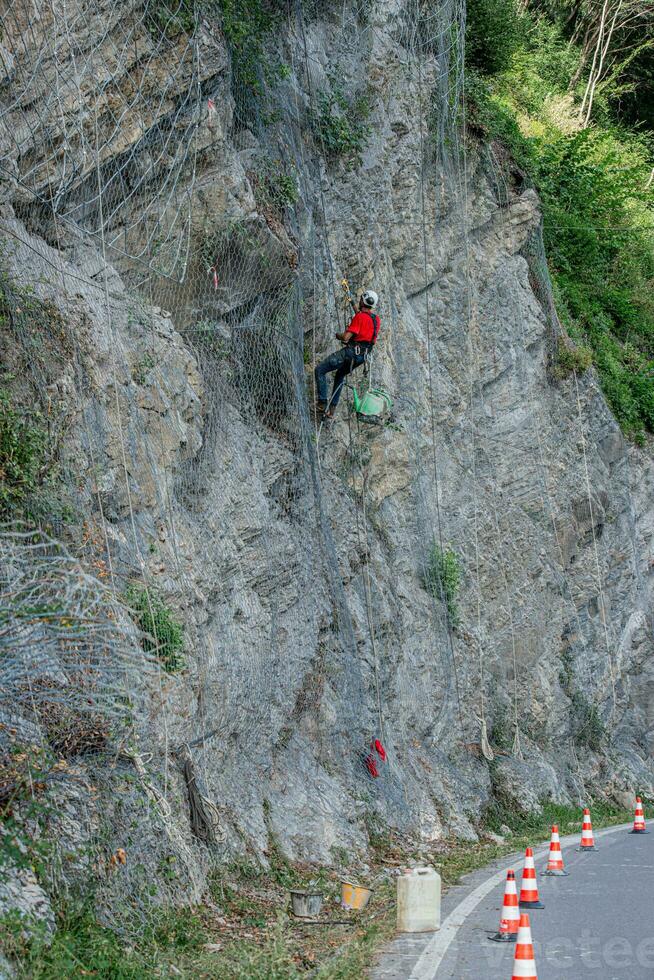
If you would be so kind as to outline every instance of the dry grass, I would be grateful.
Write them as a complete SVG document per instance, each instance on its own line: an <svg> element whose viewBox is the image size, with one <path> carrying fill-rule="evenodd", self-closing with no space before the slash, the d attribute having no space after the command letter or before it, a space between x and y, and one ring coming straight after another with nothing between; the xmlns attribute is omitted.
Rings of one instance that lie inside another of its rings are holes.
<svg viewBox="0 0 654 980"><path fill-rule="evenodd" d="M34 980L68 977L71 959L89 975L111 975L116 980L146 977L185 977L195 980L292 980L311 978L318 980L362 980L379 951L395 932L394 874L403 866L419 862L435 865L442 875L444 890L470 872L502 856L548 839L550 822L556 819L563 833L580 830L581 810L551 805L502 843L488 839L478 842L442 841L427 847L388 831L372 837L368 864L343 858L338 870L288 862L273 839L268 849L269 869L241 862L215 872L205 903L193 909L164 911L142 939L127 944L108 929L100 927L92 914L63 918L54 945L23 954L24 976ZM292 918L289 908L289 888L315 884L326 897L322 914L314 923ZM374 887L370 906L361 913L347 913L339 907L340 882L343 877L356 879ZM594 827L631 820L632 814L596 807L593 812ZM99 966L111 962L111 973L103 973Z"/></svg>

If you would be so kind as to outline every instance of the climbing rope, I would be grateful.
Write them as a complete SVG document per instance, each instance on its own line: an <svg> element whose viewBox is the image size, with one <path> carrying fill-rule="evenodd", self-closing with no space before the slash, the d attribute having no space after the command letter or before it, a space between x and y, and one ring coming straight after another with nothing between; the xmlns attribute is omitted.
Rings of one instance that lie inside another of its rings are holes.
<svg viewBox="0 0 654 980"><path fill-rule="evenodd" d="M577 407L577 414L582 451L587 498L591 528L600 609L599 610L604 635L612 693L611 723L613 721L616 709L616 686L615 667L606 619L606 605L602 583L602 579L599 560L599 554L595 529L595 523L590 480L581 402L577 372L573 370Z"/></svg>
<svg viewBox="0 0 654 980"><path fill-rule="evenodd" d="M324 189L321 174L318 173L319 198L325 235L325 253L328 261L332 291L337 323L341 327L341 318L336 289L336 279L329 238ZM312 113L315 114L316 101L309 63L308 45L302 7L302 0L296 0L296 11L301 33L304 56L305 73L307 81L307 85ZM319 130L318 135L321 146L323 158L328 156L322 135ZM343 327L347 321L344 316Z"/></svg>
<svg viewBox="0 0 654 980"><path fill-rule="evenodd" d="M541 424L531 412L529 416L533 423L532 430L536 440L538 459L533 461L538 467L540 479L538 490L542 507L548 513L554 539L557 549L561 571L556 576L557 584L562 603L567 604L572 593L569 580L564 571L566 565L558 527L555 517L555 508L548 481L541 432ZM499 200L509 201L509 190L501 165L498 164L493 148L490 147L490 160ZM528 344L523 317L518 316L517 320L525 357L527 356ZM583 630L576 602L572 602L572 610L576 623L578 636L583 636ZM503 230L506 234L506 224L505 211L501 210ZM524 447L515 447L520 449L524 454ZM557 334L555 330L554 335L556 341Z"/></svg>
<svg viewBox="0 0 654 980"><path fill-rule="evenodd" d="M474 377L470 375L471 420L473 459L473 473L476 474L476 426L474 418L474 398L475 378L482 414L486 416L486 407L481 380L478 346L474 341L478 314L476 301L473 297L473 280L468 229L469 206L468 189L468 164L465 127L467 109L464 83L461 93L463 140L459 141L458 132L455 132L455 152L462 157L463 165L459 172L459 195L462 202L464 251L465 260L468 339L471 361L475 368ZM491 510L498 552L500 559L499 563L509 627L513 676L513 737L512 752L517 758L522 758L519 727L518 700L518 671L516 637L512 600L509 587L504 558L503 540L500 528L496 498L495 480L491 480L490 489ZM480 687L483 693L483 650L480 646ZM478 541L476 538L476 571L479 576L479 558ZM482 708L481 718L482 734L485 726L485 716ZM477 578L477 590L480 595L480 582ZM476 527L478 523L476 511L475 518Z"/></svg>
<svg viewBox="0 0 654 980"><path fill-rule="evenodd" d="M155 623L154 607L147 577L147 567L143 556L137 531L131 491L119 390L117 362L118 341L114 331L114 323L109 294L108 275L108 264L103 207L104 194L101 180L100 147L98 135L98 119L97 104L94 104L95 158L99 214L99 228L103 266L102 275L104 301L106 321L110 334L112 384L119 436L120 456L134 549L139 562L151 622ZM167 701L163 688L163 669L160 664L157 674L162 711L162 721L164 737L164 796L167 795L169 775L169 735ZM159 638L155 635L155 641L159 643Z"/></svg>
<svg viewBox="0 0 654 980"><path fill-rule="evenodd" d="M420 184L423 272L426 290L425 295L426 308L427 356L431 446L434 494L437 522L438 543L441 555L444 551L440 501L440 491L437 462L436 437L432 365L432 348L430 294L428 276L427 235L425 188L425 174L426 160L424 130L425 126L424 113L424 103L421 61L418 57L418 80L420 132ZM442 601L444 605L449 648L455 682L458 717L462 741L465 741L465 728L463 720L458 672L454 647L453 627L442 584L439 580Z"/></svg>
<svg viewBox="0 0 654 980"><path fill-rule="evenodd" d="M348 391L347 397L348 403L347 419L348 425L348 453L351 461L357 460L361 476L361 508L359 508L359 494L354 490L355 517L359 547L364 546L363 581L367 623L372 653L378 730L383 743L385 738L379 670L379 661L375 631L370 574L370 563L371 551L366 509L367 477L355 448L352 430L352 405ZM325 252L327 256L337 322L341 327L340 312L336 290L336 278L329 239L325 197L321 179L318 175L320 205L325 233ZM309 64L308 47L301 0L297 0L296 5L297 17L301 32L305 72L311 110L315 112L316 99ZM316 436L318 449L324 423L324 419L318 428ZM323 138L319 135L323 157L327 156ZM348 301L352 302L346 278L341 280L344 289L347 283ZM315 368L316 353L314 328L313 363ZM344 312L343 329L347 327L347 317ZM361 510L361 525L359 522L359 514ZM361 527L363 531L363 543L361 537Z"/></svg>
<svg viewBox="0 0 654 980"><path fill-rule="evenodd" d="M98 486L95 492L95 498L99 514L110 581L114 591L116 591L116 582L114 572L113 562L103 504L102 495ZM54 206L51 174L50 173L50 161L48 160L47 169L51 211L53 220L58 253L63 255L61 237L59 225L61 222ZM87 449L91 463L94 472L98 472L98 463L86 413L82 411L81 416L86 438ZM63 266L60 262L57 266L47 261L61 278L62 296L68 299L68 288ZM74 347L75 373L76 378L81 381L83 374L78 348ZM3 234L9 233L9 229L3 228Z"/></svg>
<svg viewBox="0 0 654 980"><path fill-rule="evenodd" d="M217 806L209 799L205 785L196 772L195 765L188 743L184 743L178 751L178 756L186 784L189 802L191 828L197 838L208 844L216 844L224 841L225 835L221 825L221 818Z"/></svg>
<svg viewBox="0 0 654 980"><path fill-rule="evenodd" d="M477 348L473 342L473 326L471 284L470 279L470 262L467 233L468 204L467 195L467 158L465 140L466 112L465 79L465 60L463 65L464 79L461 93L462 125L464 134L463 157L465 195L464 229L465 243L466 297L468 330L467 334L469 354L469 392L471 416L471 455L473 502L473 515L475 562L476 608L478 659L479 668L480 742L483 754L487 761L492 761L494 755L488 740L485 707L485 679L483 634L481 616L481 592L479 530L479 514L477 484L477 458L476 427L474 417L474 395L475 383L480 384L480 369Z"/></svg>
<svg viewBox="0 0 654 980"><path fill-rule="evenodd" d="M361 459L360 464L362 482L361 489L361 506L365 553L363 570L364 588L366 599L366 607L373 658L379 732L384 743L385 739L379 671L379 666L375 632L370 576L371 544L367 517L366 502L368 479ZM348 427L351 434L351 416L353 409L351 402L348 406ZM357 416L357 440L360 447L361 444L361 429L360 422Z"/></svg>

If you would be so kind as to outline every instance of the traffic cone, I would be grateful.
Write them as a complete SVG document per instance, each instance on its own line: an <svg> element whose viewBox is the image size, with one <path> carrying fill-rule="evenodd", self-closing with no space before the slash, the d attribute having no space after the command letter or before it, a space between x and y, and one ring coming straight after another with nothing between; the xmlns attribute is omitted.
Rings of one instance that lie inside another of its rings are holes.
<svg viewBox="0 0 654 980"><path fill-rule="evenodd" d="M576 849L585 852L595 850L591 819L589 809L585 808L583 812L583 817L580 846Z"/></svg>
<svg viewBox="0 0 654 980"><path fill-rule="evenodd" d="M508 869L500 921L499 930L495 935L490 937L493 941L502 942L515 942L517 937L520 914L518 908L518 900L514 870Z"/></svg>
<svg viewBox="0 0 654 980"><path fill-rule="evenodd" d="M540 902L539 898L535 868L532 847L527 847L525 854L524 866L522 874L521 887L519 899L519 906L522 908L544 908L544 905Z"/></svg>
<svg viewBox="0 0 654 980"><path fill-rule="evenodd" d="M569 874L564 869L564 864L561 849L558 829L558 825L553 825L551 829L551 838L548 862L544 874L550 876L565 876Z"/></svg>
<svg viewBox="0 0 654 980"><path fill-rule="evenodd" d="M629 832L633 834L640 833L649 833L646 829L642 802L640 797L637 796L633 829Z"/></svg>
<svg viewBox="0 0 654 980"><path fill-rule="evenodd" d="M528 913L521 913L519 921L519 927L514 957L513 971L511 980L538 980L536 969L529 917Z"/></svg>

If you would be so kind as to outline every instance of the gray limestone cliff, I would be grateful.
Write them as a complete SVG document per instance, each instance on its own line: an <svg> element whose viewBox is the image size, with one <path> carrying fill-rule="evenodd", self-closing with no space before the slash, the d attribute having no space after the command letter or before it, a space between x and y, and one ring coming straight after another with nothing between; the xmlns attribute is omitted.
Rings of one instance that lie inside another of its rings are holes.
<svg viewBox="0 0 654 980"><path fill-rule="evenodd" d="M539 201L500 152L465 134L454 148L434 138L429 106L444 111L439 79L456 68L428 46L417 57L405 31L410 3L378 0L363 25L322 3L301 23L291 15L278 32L276 54L290 68L276 85L276 114L265 124L239 107L228 49L215 18L198 24L193 104L181 106L190 81L181 69L170 82L168 62L183 42L155 51L147 25L133 29L138 44L120 49L123 32L140 5L99 3L97 18L35 26L18 41L19 21L3 34L2 263L7 311L2 318L3 369L13 398L51 412L59 463L75 519L60 519L60 536L85 567L108 562L119 589L144 579L185 624L185 670L128 681L138 693L134 740L109 757L73 757L74 779L57 781L50 830L75 857L62 873L66 883L87 877L95 853L127 848L134 868L175 899L198 897L210 858L245 850L262 858L272 833L290 857L329 862L335 847L364 851L372 821L432 840L451 833L473 838L495 793L529 809L545 799L578 802L588 796L621 801L624 793L654 794L653 467L651 450L625 442L592 372L557 380L551 370L558 334L541 253ZM364 425L342 404L333 427L316 430L311 415L313 361L335 348L336 307L344 317L339 281L379 292L382 328L372 375L395 399L391 425ZM76 173L64 203L76 220L56 220L47 202L62 185L65 153L52 150L52 122L19 74L49 30L55 34L39 63L41 90L48 92L81 50L102 61L64 101ZM177 167L176 194L192 194L189 222L165 239L171 255L187 234L190 248L183 275L159 275L148 230L148 204ZM334 88L334 68L367 106L355 158L325 155L316 114L321 94ZM433 546L440 543L455 550L461 575L457 625L448 627L445 604L425 587ZM0 887L0 900L48 916L45 886L24 869ZM74 132L88 133L92 106L100 128L119 118L121 139L102 136L102 153L75 156ZM282 209L262 192L271 168L292 172L299 198ZM165 118L174 141L192 130L192 149L155 156L146 135ZM97 870L106 906L141 887L136 870L122 876ZM188 805L189 771L212 820L204 837ZM372 780L361 763L372 738L382 738L389 756ZM25 289L50 316L30 325L15 312ZM112 208L105 235L93 181L101 169ZM148 112L128 94L140 70L150 72ZM123 208L114 207L112 173L121 175L122 193L147 173ZM482 721L495 752L492 762L482 752ZM177 865L173 886L162 872L171 854ZM16 710L7 717L16 728L32 723ZM129 180L119 166L130 153Z"/></svg>

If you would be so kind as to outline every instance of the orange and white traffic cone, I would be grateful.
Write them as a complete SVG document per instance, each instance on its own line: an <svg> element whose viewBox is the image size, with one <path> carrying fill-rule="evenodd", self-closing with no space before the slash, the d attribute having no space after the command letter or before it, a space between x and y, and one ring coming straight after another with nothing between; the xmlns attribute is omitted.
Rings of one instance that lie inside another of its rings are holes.
<svg viewBox="0 0 654 980"><path fill-rule="evenodd" d="M585 808L583 812L583 817L580 846L576 849L583 852L595 850L591 819L589 809Z"/></svg>
<svg viewBox="0 0 654 980"><path fill-rule="evenodd" d="M645 824L643 805L640 797L637 797L636 802L635 814L633 828L630 833L634 834L639 833L648 833Z"/></svg>
<svg viewBox="0 0 654 980"><path fill-rule="evenodd" d="M564 876L568 875L564 868L558 829L558 825L553 825L551 829L551 838L549 854L547 866L544 874L550 876Z"/></svg>
<svg viewBox="0 0 654 980"><path fill-rule="evenodd" d="M511 980L538 980L537 975L529 918L528 913L521 913L519 921L519 927L514 957L513 971Z"/></svg>
<svg viewBox="0 0 654 980"><path fill-rule="evenodd" d="M518 900L514 870L508 869L500 921L499 930L491 939L498 942L515 942L517 938L520 914L518 907Z"/></svg>
<svg viewBox="0 0 654 980"><path fill-rule="evenodd" d="M544 908L544 905L540 902L532 848L527 846L525 854L524 866L522 874L521 887L519 898L519 906L522 908Z"/></svg>

